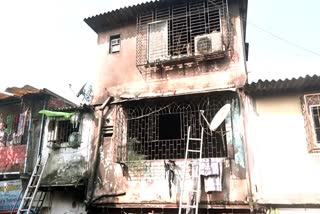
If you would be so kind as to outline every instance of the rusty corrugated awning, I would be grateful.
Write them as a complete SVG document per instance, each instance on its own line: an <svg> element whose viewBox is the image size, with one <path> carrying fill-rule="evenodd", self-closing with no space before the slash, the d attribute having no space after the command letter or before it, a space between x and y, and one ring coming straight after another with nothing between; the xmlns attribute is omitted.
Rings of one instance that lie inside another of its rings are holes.
<svg viewBox="0 0 320 214"><path fill-rule="evenodd" d="M137 96L131 95L133 94L124 94L119 97L120 99L115 100L110 104L116 104L128 102L144 100L152 99L165 98L180 96L190 95L197 94L201 94L217 92L224 92L228 91L231 92L235 92L237 89L233 86L229 86L231 87L223 88L217 88L192 90L186 91L188 90L171 92L161 93L149 93L141 94Z"/></svg>
<svg viewBox="0 0 320 214"><path fill-rule="evenodd" d="M40 92L40 90L29 85L26 85L21 88L17 87L10 87L6 89L6 92L10 93L16 96L21 97L27 94L35 94Z"/></svg>
<svg viewBox="0 0 320 214"><path fill-rule="evenodd" d="M70 101L64 98L45 88L43 89L38 89L34 87L29 85L26 85L22 87L9 87L4 91L6 92L2 93L0 91L0 104L5 104L9 103L20 102L22 97L29 95L49 95L55 97L60 100L61 100L66 103L73 107L76 107L77 105Z"/></svg>
<svg viewBox="0 0 320 214"><path fill-rule="evenodd" d="M280 80L282 79L276 80L259 80L246 85L244 89L247 94L255 95L259 96L260 95L270 95L282 93L295 93L312 92L319 91L320 89L320 76L316 75L311 76L307 75L303 77L288 79Z"/></svg>

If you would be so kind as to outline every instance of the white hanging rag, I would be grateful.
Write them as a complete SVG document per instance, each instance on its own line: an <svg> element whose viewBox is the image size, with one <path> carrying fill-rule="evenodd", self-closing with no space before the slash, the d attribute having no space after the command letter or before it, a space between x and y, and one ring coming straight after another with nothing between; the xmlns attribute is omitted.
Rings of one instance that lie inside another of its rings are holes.
<svg viewBox="0 0 320 214"><path fill-rule="evenodd" d="M213 158L208 158L210 159L202 159L200 165L200 174L204 176L211 176L216 175L214 176L219 176L220 174L219 162Z"/></svg>
<svg viewBox="0 0 320 214"><path fill-rule="evenodd" d="M200 164L200 174L204 176L204 188L205 192L221 192L222 190L222 163L221 161L214 158L209 158L211 159L203 159Z"/></svg>

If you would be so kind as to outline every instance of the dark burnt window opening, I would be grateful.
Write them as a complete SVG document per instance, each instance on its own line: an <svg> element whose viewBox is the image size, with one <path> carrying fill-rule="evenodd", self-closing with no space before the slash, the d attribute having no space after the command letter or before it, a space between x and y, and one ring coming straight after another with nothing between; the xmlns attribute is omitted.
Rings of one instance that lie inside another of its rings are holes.
<svg viewBox="0 0 320 214"><path fill-rule="evenodd" d="M166 114L164 115L159 115L159 140L180 139L181 137L181 127L180 114Z"/></svg>
<svg viewBox="0 0 320 214"><path fill-rule="evenodd" d="M200 117L199 111L204 109L206 118L210 121L213 117L224 104L229 103L235 98L233 93L219 93L212 95L212 94L200 96L186 96L156 100L142 101L123 105L126 117L126 125L127 129L120 132L118 126L115 138L117 145L116 150L117 161L126 161L128 156L133 154L140 160L184 159L185 154L188 126L191 126L191 138L200 138L201 126L205 127L203 146L203 158L218 157L227 157L226 142L226 134L222 135L216 132L211 133L202 117ZM197 142L190 142L190 149L199 149L199 143ZM218 129L226 133L226 126L224 122ZM191 154L190 158L198 158L198 154ZM118 139L124 135L125 130L127 139ZM120 124L124 124L123 119Z"/></svg>

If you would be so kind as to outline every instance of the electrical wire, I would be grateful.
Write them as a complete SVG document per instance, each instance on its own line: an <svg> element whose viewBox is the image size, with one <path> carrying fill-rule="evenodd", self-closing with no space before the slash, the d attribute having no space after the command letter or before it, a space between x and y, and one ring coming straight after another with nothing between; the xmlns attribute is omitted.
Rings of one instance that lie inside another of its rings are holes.
<svg viewBox="0 0 320 214"><path fill-rule="evenodd" d="M129 120L133 120L138 119L149 116L152 114L156 113L160 111L169 107L175 103L170 103L170 104L159 109L144 115L139 116L134 118L126 119Z"/></svg>
<svg viewBox="0 0 320 214"><path fill-rule="evenodd" d="M249 24L257 29L258 29L263 32L273 37L290 45L297 48L302 50L306 52L308 52L312 54L320 57L320 53L314 51L304 47L294 42L288 40L283 37L279 36L274 33L267 30L251 22L248 22L248 24Z"/></svg>

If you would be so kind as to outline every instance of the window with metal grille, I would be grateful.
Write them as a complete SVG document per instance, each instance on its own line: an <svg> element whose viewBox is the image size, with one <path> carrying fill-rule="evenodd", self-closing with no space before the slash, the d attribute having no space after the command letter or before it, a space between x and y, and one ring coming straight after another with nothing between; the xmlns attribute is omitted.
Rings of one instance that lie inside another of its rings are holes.
<svg viewBox="0 0 320 214"><path fill-rule="evenodd" d="M208 59L222 58L224 50L229 47L229 43L228 9L225 0L202 0L194 1L189 0L166 7L160 7L138 16L137 29L137 47L136 60L137 66L140 71L147 68L146 65L152 66L160 62L166 62L169 66L174 61L191 58L196 55L211 54Z"/></svg>
<svg viewBox="0 0 320 214"><path fill-rule="evenodd" d="M69 136L74 132L78 132L79 130L79 124L76 125L76 126L69 120L61 120L51 119L48 126L48 142L59 143L64 143L69 141Z"/></svg>
<svg viewBox="0 0 320 214"><path fill-rule="evenodd" d="M210 121L213 117L224 104L231 102L232 99L236 99L232 93L220 93L215 95L193 96L188 96L145 101L123 104L124 114L117 114L117 118L116 131L115 141L117 145L116 150L117 161L126 161L128 155L135 156L140 160L183 159L185 155L187 136L187 129L191 125L191 137L196 138L200 138L201 127L205 128L203 147L203 158L216 157L227 157L226 140L226 124L222 123L219 128L219 132L211 132L204 120L200 115L200 110L204 110L204 114ZM190 142L190 149L199 149L199 142ZM198 154L192 154L189 158L198 158ZM123 140L124 132L125 132L127 138ZM125 124L127 129L121 129ZM126 122L122 119L126 116Z"/></svg>

